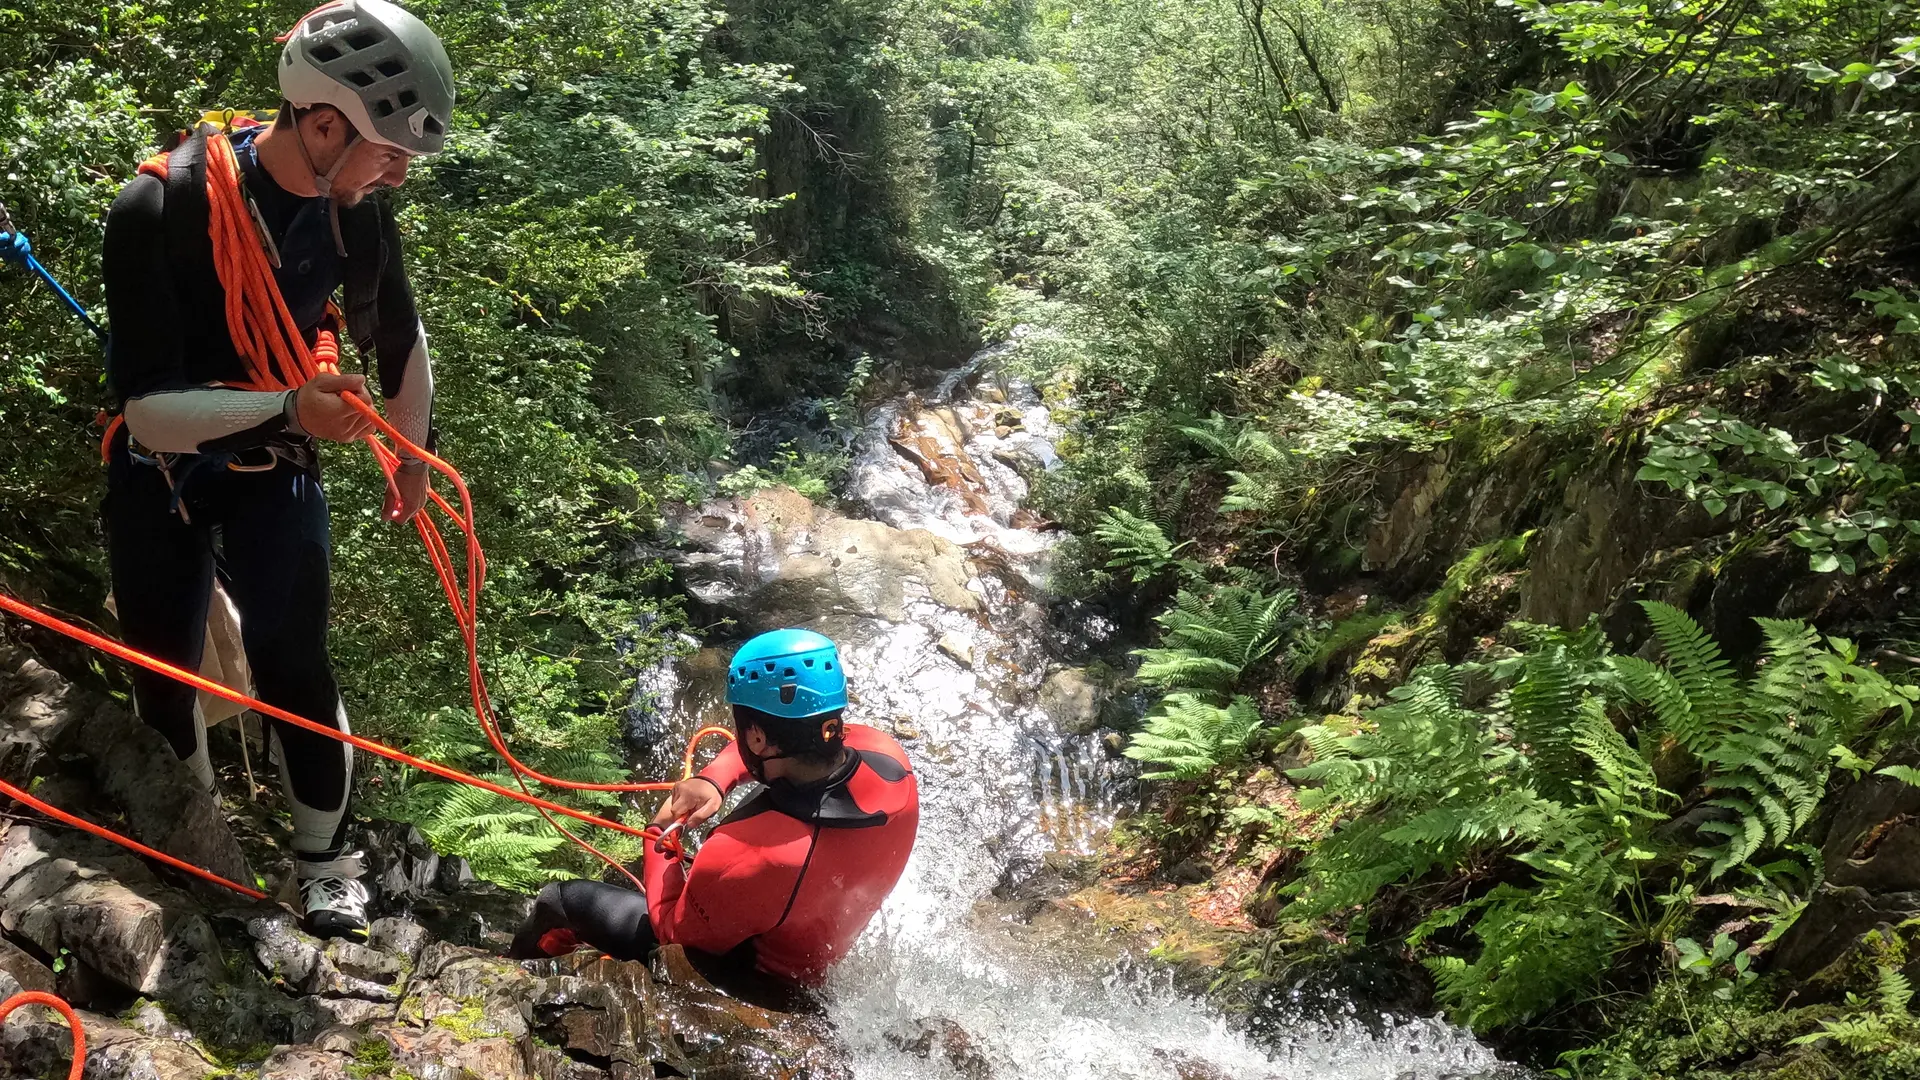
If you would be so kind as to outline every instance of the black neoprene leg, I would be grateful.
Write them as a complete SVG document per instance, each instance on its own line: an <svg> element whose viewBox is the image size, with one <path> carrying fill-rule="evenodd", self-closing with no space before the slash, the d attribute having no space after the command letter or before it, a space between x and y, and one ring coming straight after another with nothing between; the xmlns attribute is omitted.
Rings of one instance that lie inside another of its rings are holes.
<svg viewBox="0 0 1920 1080"><path fill-rule="evenodd" d="M214 581L214 560L204 524L189 525L170 509L171 491L160 469L131 461L122 443L111 458L105 514L111 576L122 636L131 647L188 670L198 670L202 657L208 608ZM177 756L186 759L196 750L195 690L168 677L136 668L132 676L138 715L167 738Z"/></svg>
<svg viewBox="0 0 1920 1080"><path fill-rule="evenodd" d="M540 891L528 918L516 934L507 956L520 959L534 959L547 955L540 942L551 930L570 930L575 938L619 960L644 960L656 946L645 895L630 889L593 881L574 880L549 884Z"/></svg>
<svg viewBox="0 0 1920 1080"><path fill-rule="evenodd" d="M326 645L330 598L330 539L327 503L316 477L286 465L265 474L228 473L211 482L226 505L219 529L221 578L239 611L245 649L259 699L302 717L345 731L346 722ZM293 802L296 851L327 853L339 848L351 778L351 749L340 742L281 721L272 721Z"/></svg>

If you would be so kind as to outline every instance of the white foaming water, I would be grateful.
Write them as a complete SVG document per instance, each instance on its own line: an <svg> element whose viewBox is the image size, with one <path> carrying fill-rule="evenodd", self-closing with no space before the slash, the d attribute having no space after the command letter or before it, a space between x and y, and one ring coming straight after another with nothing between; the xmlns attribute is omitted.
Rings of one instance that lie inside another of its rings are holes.
<svg viewBox="0 0 1920 1080"><path fill-rule="evenodd" d="M955 400L993 356L990 349L920 400L911 396L874 410L857 442L846 495L887 526L924 530L967 547L983 570L967 587L984 602L979 613L953 611L910 589L904 621L839 616L832 627L845 656L858 719L899 732L918 773L922 802L920 834L904 877L855 950L832 974L827 987L830 1015L851 1051L858 1080L907 1080L968 1075L938 1045L922 1056L898 1047L923 1019L947 1020L964 1032L972 1054L998 1078L1204 1080L1434 1080L1483 1074L1499 1062L1469 1036L1439 1021L1411 1020L1374 1032L1355 1022L1301 1023L1258 1045L1207 1004L1175 988L1154 965L1115 960L1099 949L1062 949L1027 940L994 909L975 910L1013 862L1059 850L1092 851L1110 822L1116 765L1096 741L1058 735L1031 704L1047 672L1042 599L1048 552L1058 534L1021 527L1028 474L1054 466L1055 427L1037 392L1022 383L1002 381ZM742 524L730 559L766 558L773 540ZM680 717L717 707L718 683L676 705Z"/></svg>

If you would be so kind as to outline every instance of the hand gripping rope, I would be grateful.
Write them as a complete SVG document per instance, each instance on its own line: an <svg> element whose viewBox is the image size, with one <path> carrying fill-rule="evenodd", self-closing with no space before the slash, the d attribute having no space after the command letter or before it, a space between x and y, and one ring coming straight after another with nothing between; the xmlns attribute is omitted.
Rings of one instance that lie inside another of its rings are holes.
<svg viewBox="0 0 1920 1080"><path fill-rule="evenodd" d="M472 496L457 469L405 437L366 402L352 395L341 396L394 445L369 434L365 440L387 480L390 500L399 500L394 478L403 453L448 478L460 503L458 511L438 491L428 491L432 502L465 536L465 574L458 573L453 552L428 512L415 515L414 523L459 627L467 653L471 697L476 716L492 748L514 775L516 791L295 715L69 623L0 593L0 609L117 657L258 712L452 782L470 785L534 807L565 838L641 885L626 867L561 824L554 814L651 841L670 854L679 854L677 838L656 828L638 829L534 796L527 781L563 790L648 793L672 789L674 781L602 784L571 781L542 774L516 759L506 743L479 662L478 609L487 564L475 529ZM229 333L248 368L249 380L239 388L263 391L295 390L319 373L339 373L337 334L323 329L310 350L283 301L244 204L237 162L226 136L216 133L206 139L210 223L217 273L226 295L225 312ZM260 892L180 862L103 828L62 813L13 786L0 782L0 792L41 812L244 895L261 898ZM726 728L707 727L693 735L684 758L683 778L692 775L696 746L709 735L733 736ZM159 155L141 166L142 171L165 177L166 155ZM39 274L66 296L42 268ZM68 301L84 319L85 312L68 296Z"/></svg>

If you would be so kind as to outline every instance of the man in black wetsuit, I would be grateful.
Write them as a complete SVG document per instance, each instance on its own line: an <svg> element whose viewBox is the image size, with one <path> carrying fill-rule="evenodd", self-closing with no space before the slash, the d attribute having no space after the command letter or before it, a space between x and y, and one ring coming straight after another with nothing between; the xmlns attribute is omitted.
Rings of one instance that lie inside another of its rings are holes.
<svg viewBox="0 0 1920 1080"><path fill-rule="evenodd" d="M229 329L209 224L208 139L227 139L239 168L239 187L273 268L274 283L309 347L338 321L329 301L342 286L346 328L363 354L375 357L388 418L411 441L431 448L433 378L390 207L369 194L404 181L411 158L442 149L455 95L451 66L437 37L418 19L385 0L332 0L302 18L288 35L278 69L284 102L272 125L223 134L203 128L173 150L156 174L144 172L123 190L108 215L104 251L105 292L113 330L107 376L126 423L111 441L105 514L114 593L124 636L130 645L190 670L198 668L215 577L236 603L258 698L306 718L349 729L327 654L330 542L327 503L319 482L316 440L355 442L370 426L345 398L371 399L362 375L322 374L291 391L241 389L249 374ZM368 923L361 856L345 846L352 748L277 721L270 732L291 812L297 877L309 928L321 935L359 935ZM155 674L135 672L135 706L210 790L214 781L195 690ZM406 460L384 516L400 523L419 511L427 495L427 466Z"/></svg>

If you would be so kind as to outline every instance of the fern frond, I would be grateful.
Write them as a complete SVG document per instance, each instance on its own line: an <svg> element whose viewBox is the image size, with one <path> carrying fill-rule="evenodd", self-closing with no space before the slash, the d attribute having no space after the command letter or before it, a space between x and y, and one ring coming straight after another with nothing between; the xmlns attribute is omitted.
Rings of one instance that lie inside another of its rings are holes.
<svg viewBox="0 0 1920 1080"><path fill-rule="evenodd" d="M1250 697L1237 697L1224 709L1190 693L1174 693L1165 698L1147 719L1145 729L1134 736L1124 755L1157 766L1156 770L1141 774L1147 779L1185 781L1200 779L1221 768L1239 764L1245 757L1252 739L1264 721Z"/></svg>
<svg viewBox="0 0 1920 1080"><path fill-rule="evenodd" d="M1122 507L1112 506L1094 527L1094 537L1112 553L1106 566L1130 572L1134 583L1139 584L1150 580L1174 564L1179 551L1189 545L1191 541L1174 544L1158 523L1139 516Z"/></svg>

